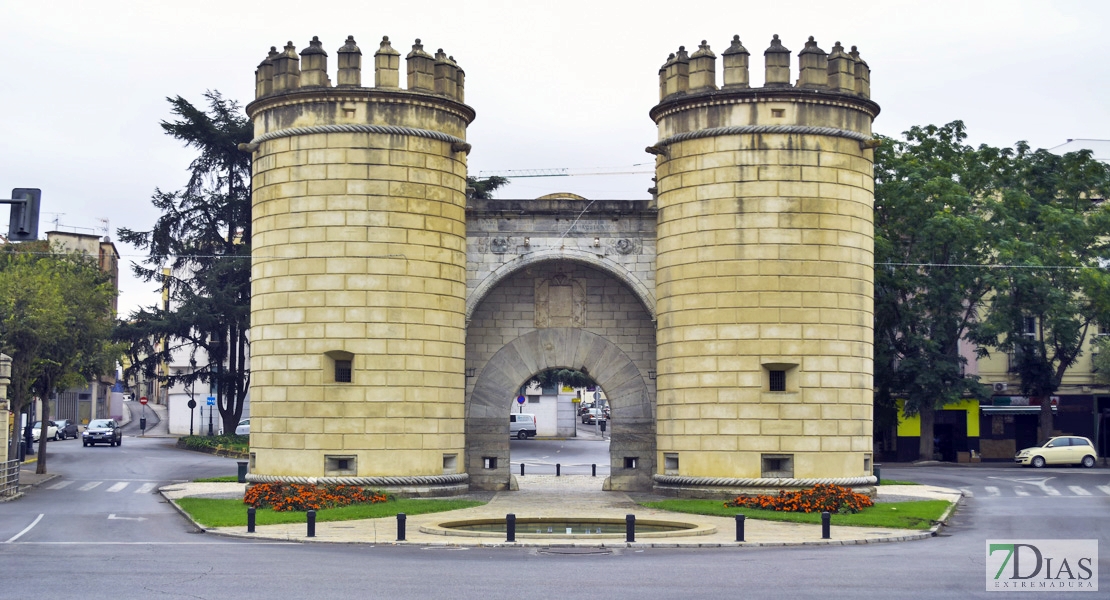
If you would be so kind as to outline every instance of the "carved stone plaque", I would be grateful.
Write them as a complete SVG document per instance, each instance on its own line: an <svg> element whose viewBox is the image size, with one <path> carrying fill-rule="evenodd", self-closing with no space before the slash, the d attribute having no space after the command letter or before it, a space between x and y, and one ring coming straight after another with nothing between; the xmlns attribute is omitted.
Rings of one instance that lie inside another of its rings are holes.
<svg viewBox="0 0 1110 600"><path fill-rule="evenodd" d="M537 280L535 294L535 324L536 328L561 327L584 327L586 322L585 316L586 296L584 284L560 273L548 279Z"/></svg>

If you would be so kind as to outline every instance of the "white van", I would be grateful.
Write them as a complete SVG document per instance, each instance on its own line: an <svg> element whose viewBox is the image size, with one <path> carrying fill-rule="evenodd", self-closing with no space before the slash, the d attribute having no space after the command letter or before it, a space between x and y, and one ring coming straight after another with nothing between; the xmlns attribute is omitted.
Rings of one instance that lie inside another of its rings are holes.
<svg viewBox="0 0 1110 600"><path fill-rule="evenodd" d="M519 413L512 413L510 416L510 437L516 437L517 439L524 440L537 435L537 428L535 414Z"/></svg>

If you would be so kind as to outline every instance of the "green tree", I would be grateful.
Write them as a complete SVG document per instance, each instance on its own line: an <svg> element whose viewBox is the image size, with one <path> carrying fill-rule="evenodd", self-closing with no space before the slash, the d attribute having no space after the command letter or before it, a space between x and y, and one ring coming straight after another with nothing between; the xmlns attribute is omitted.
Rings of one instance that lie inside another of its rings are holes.
<svg viewBox="0 0 1110 600"><path fill-rule="evenodd" d="M39 418L44 423L50 419L49 397L55 392L86 384L89 379L111 369L119 355L118 348L110 343L113 317L111 310L116 291L108 275L100 270L93 259L82 254L70 254L36 243L6 248L0 259L0 350L12 357L12 390L14 412L19 413L34 394L44 400ZM37 473L46 473L46 436L44 431L40 436Z"/></svg>
<svg viewBox="0 0 1110 600"><path fill-rule="evenodd" d="M549 388L554 387L560 384L572 387L578 387L597 386L596 382L586 373L582 371L573 369L548 369L534 376L531 381L545 388Z"/></svg>
<svg viewBox="0 0 1110 600"><path fill-rule="evenodd" d="M989 201L994 182L988 166L996 152L988 147L973 148L964 144L966 133L963 123L958 121L942 126L915 127L905 133L905 142L883 137L875 153L875 361L876 426L888 428L897 423L896 399L902 399L906 415L919 415L921 427L919 457L924 460L933 459L935 411L962 398L985 396L977 377L964 374L965 359L960 352L959 342L978 328L977 315L993 285L994 273L988 267L993 250L988 229Z"/></svg>
<svg viewBox="0 0 1110 600"><path fill-rule="evenodd" d="M1022 395L1041 399L1039 438L1045 440L1052 435L1053 418L1048 397L1058 390L1065 371L1077 362L1092 324L1110 314L1110 274L1102 267L1110 237L1110 211L1103 201L1110 192L1110 168L1085 151L1059 156L1045 150L1032 151L1024 142L1018 144L1015 152L1001 155L993 167L1003 183L990 220L998 235L997 262L1006 267L978 341L1011 355L1010 369L1020 376Z"/></svg>
<svg viewBox="0 0 1110 600"><path fill-rule="evenodd" d="M468 197L475 199L492 199L492 192L510 182L507 178L499 176L492 176L485 179L481 179L471 176L467 176L468 191Z"/></svg>
<svg viewBox="0 0 1110 600"><path fill-rule="evenodd" d="M169 294L169 306L141 308L117 327L116 338L128 342L132 368L150 377L159 377L167 384L204 382L213 384L224 431L233 431L241 416L249 384L250 255L251 223L250 154L238 150L238 145L250 141L254 128L237 104L212 91L205 93L208 109L200 110L182 97L168 98L175 120L160 123L165 133L200 152L190 165L191 176L184 190L168 193L156 189L151 203L162 213L150 231L119 230L120 239L148 252L142 264L133 264L133 272L143 280L160 282ZM201 358L196 370L180 375L158 374L156 369L180 346L189 347L192 359ZM163 275L163 266L170 268L170 276Z"/></svg>

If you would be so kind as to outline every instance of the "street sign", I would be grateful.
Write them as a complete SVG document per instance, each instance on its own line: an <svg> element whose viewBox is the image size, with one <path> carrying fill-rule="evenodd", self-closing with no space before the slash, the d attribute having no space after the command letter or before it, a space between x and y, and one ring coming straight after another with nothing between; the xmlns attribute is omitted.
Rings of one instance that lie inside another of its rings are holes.
<svg viewBox="0 0 1110 600"><path fill-rule="evenodd" d="M148 402L148 398L144 396L140 398L140 404L142 405L146 405Z"/></svg>
<svg viewBox="0 0 1110 600"><path fill-rule="evenodd" d="M522 404L525 403L526 399L525 396L521 395L519 396L518 396L516 400L517 400L518 404Z"/></svg>
<svg viewBox="0 0 1110 600"><path fill-rule="evenodd" d="M209 406L214 406L215 404L215 397L213 396L207 396L206 401L206 405Z"/></svg>
<svg viewBox="0 0 1110 600"><path fill-rule="evenodd" d="M197 405L196 401L194 399L190 399L187 404L188 408L191 409L195 409Z"/></svg>
<svg viewBox="0 0 1110 600"><path fill-rule="evenodd" d="M596 391L593 393L593 397L595 401L600 400L601 396L600 392Z"/></svg>

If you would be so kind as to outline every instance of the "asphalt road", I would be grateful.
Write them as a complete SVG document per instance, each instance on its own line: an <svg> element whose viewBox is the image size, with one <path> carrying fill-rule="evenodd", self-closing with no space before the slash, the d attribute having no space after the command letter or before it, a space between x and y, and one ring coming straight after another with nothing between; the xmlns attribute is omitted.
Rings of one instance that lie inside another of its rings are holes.
<svg viewBox="0 0 1110 600"><path fill-rule="evenodd" d="M240 541L195 533L160 497L142 486L235 472L235 461L177 450L169 439L126 438L122 447L82 448L77 440L49 444L51 471L62 475L17 501L0 505L0 597L41 598L45 586L56 594L132 598L564 598L858 598L864 595L894 598L998 598L1006 595L985 592L985 541L998 538L1097 538L1104 550L1099 565L1103 593L1110 587L1110 495L1097 487L1110 485L1110 470L1048 469L1038 471L980 467L884 468L883 477L966 488L972 494L938 537L916 542L854 546L700 549L459 549ZM601 445L573 447L533 440L512 444L514 461L525 455L548 461L573 451L575 462L608 454Z"/></svg>
<svg viewBox="0 0 1110 600"><path fill-rule="evenodd" d="M525 474L544 474L555 475L557 464L561 473L565 475L586 475L592 473L592 465L596 465L598 478L607 477L610 473L609 439L592 438L590 439L544 440L540 439L518 440L514 439L510 440L510 471L514 474L520 474L520 463L525 464Z"/></svg>

